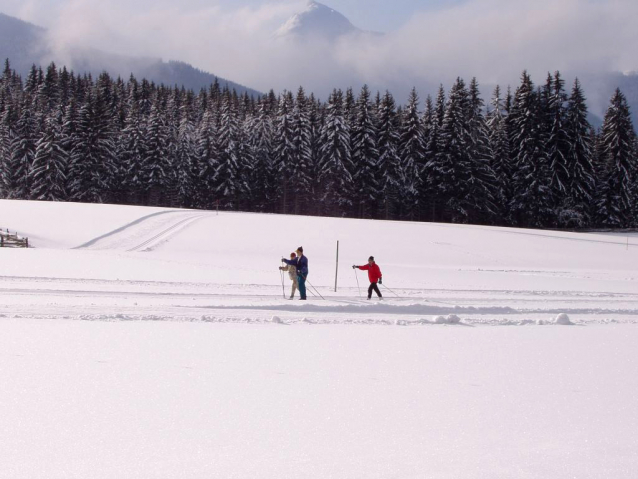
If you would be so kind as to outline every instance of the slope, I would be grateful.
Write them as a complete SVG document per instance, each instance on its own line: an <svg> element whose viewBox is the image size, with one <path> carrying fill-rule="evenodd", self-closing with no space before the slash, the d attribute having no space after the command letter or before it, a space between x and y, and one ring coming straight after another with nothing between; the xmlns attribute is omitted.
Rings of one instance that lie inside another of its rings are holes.
<svg viewBox="0 0 638 479"><path fill-rule="evenodd" d="M262 479L427 477L436 479L469 478L633 479L638 465L638 418L633 399L638 393L636 264L638 238L452 225L400 223L98 205L4 201L0 201L0 225L31 235L36 249L0 251L0 431L0 475L16 479L229 477ZM282 299L278 259L302 243L310 259L310 279L326 300L314 297L306 304ZM399 295L378 303L359 299L351 263L363 263L369 254L376 254L388 285ZM338 293L333 290L336 239L341 241ZM567 312L576 327L548 324L559 312ZM459 321L444 321L448 314L458 315Z"/></svg>

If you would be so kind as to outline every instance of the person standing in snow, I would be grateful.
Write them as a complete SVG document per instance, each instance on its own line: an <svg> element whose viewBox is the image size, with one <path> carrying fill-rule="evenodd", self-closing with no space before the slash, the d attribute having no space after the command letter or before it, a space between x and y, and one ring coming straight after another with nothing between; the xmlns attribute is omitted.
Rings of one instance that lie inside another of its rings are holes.
<svg viewBox="0 0 638 479"><path fill-rule="evenodd" d="M298 279L297 270L296 266L286 264L286 266L281 266L278 268L282 271L288 272L289 277L292 281L292 289L290 299L293 299L296 292L298 288ZM290 254L291 261L296 261L297 256L294 252Z"/></svg>
<svg viewBox="0 0 638 479"><path fill-rule="evenodd" d="M370 256L368 260L368 264L362 266L352 265L353 269L357 269L361 270L368 271L369 280L371 284L368 290L368 300L370 300L372 296L372 292L375 291L380 300L382 296L377 284L382 284L382 273L373 256Z"/></svg>
<svg viewBox="0 0 638 479"><path fill-rule="evenodd" d="M287 260L285 258L281 258L283 262L290 266L295 266L297 273L298 287L300 294L300 300L306 300L306 290L305 283L309 272L308 263L308 258L304 256L303 251L303 247L300 246L296 252L297 256L295 259Z"/></svg>

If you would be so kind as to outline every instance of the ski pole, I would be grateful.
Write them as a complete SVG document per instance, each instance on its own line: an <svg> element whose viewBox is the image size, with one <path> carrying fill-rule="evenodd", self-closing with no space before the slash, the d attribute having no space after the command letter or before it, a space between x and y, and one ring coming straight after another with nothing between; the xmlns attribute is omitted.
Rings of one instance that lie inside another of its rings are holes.
<svg viewBox="0 0 638 479"><path fill-rule="evenodd" d="M353 272L354 270L356 280L359 293L359 296L362 297L361 292L361 291L358 279L357 270L353 268Z"/></svg>
<svg viewBox="0 0 638 479"><path fill-rule="evenodd" d="M307 287L306 290L308 292L313 296L316 297L318 297L316 293L315 295L315 291L314 293L313 290L309 287Z"/></svg>
<svg viewBox="0 0 638 479"><path fill-rule="evenodd" d="M286 299L286 296L284 282L284 275L283 270L280 269L281 279L282 286L282 290L283 298Z"/></svg>
<svg viewBox="0 0 638 479"><path fill-rule="evenodd" d="M307 287L306 290L308 292L315 297L317 297L317 293L316 295L311 288ZM307 278L304 278L304 281L307 283ZM308 284L310 287L311 285L308 282ZM301 277L303 277L302 275Z"/></svg>
<svg viewBox="0 0 638 479"><path fill-rule="evenodd" d="M325 299L313 285L306 279L306 282L310 285L312 289L314 289L318 296L325 300ZM311 291L312 293L312 290Z"/></svg>
<svg viewBox="0 0 638 479"><path fill-rule="evenodd" d="M396 296L400 298L400 296L385 285L386 284L381 283L382 286Z"/></svg>

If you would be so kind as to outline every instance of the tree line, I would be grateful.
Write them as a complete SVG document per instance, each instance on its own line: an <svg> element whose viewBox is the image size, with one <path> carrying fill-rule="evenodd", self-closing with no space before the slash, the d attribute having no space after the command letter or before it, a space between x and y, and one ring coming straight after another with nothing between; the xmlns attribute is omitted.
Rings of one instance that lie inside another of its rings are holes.
<svg viewBox="0 0 638 479"><path fill-rule="evenodd" d="M487 105L481 97L477 80L457 79L447 93L441 85L437 96L421 102L415 88L405 105L398 105L390 92L373 94L365 85L357 96L352 90L334 90L326 103L300 88L296 94L288 91L253 97L224 88L217 81L200 92L150 83L144 79L113 79L105 72L95 80L89 75L77 75L52 63L45 71L34 66L24 81L7 62L0 80L0 194L1 198L112 203L209 209L217 207L245 211L403 220L471 223L533 227L584 228L625 228L638 226L638 143L626 99L619 89L613 94L601 129L595 130L589 122L585 95L577 79L568 93L560 73L549 74L545 83L536 87L526 71L514 92L497 87Z"/></svg>

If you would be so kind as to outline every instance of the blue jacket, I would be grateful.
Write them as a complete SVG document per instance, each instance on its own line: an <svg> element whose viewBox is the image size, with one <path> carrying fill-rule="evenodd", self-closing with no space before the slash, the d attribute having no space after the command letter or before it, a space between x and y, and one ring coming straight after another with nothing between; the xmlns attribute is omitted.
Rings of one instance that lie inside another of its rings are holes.
<svg viewBox="0 0 638 479"><path fill-rule="evenodd" d="M289 260L283 259L285 263L291 266L296 266L298 275L302 275L305 279L309 273L308 264L308 258L304 255L293 260Z"/></svg>

